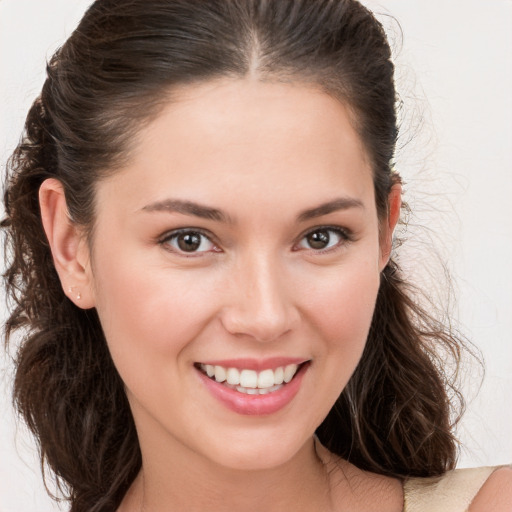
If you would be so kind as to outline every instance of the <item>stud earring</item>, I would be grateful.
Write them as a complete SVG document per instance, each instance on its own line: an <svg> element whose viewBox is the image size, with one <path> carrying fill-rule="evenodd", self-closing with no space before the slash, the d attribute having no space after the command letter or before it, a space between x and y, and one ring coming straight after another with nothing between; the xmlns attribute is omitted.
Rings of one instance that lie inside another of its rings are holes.
<svg viewBox="0 0 512 512"><path fill-rule="evenodd" d="M73 289L75 288L74 286L70 286L68 289L69 294L73 294ZM75 296L77 300L80 300L81 298L81 293L79 292L77 292L76 296Z"/></svg>

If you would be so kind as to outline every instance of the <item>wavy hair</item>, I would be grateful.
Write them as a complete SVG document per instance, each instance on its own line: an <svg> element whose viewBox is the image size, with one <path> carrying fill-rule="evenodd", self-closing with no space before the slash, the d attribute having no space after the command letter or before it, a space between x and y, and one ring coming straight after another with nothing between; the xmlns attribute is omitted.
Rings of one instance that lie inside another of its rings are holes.
<svg viewBox="0 0 512 512"><path fill-rule="evenodd" d="M4 200L7 268L4 279L13 305L6 327L7 342L17 331L22 338L17 352L14 403L38 441L42 465L48 464L71 503L71 512L115 511L141 467L141 455L134 424L122 382L114 366L95 310L80 310L65 296L55 269L39 212L38 188L50 176L62 182L71 219L93 237L95 184L130 158L130 143L143 125L153 119L172 96L173 87L224 77L288 81L314 85L348 105L372 164L377 210L381 219L387 215L389 190L399 179L391 170L397 137L396 98L390 49L382 26L364 6L353 0L96 0L88 10L76 30L48 62L46 82L28 114L23 138L9 161ZM366 470L397 477L438 475L455 466L456 452L450 411L461 411L463 402L444 366L447 354L458 364L463 345L456 335L420 307L395 262L390 261L382 274L375 312L364 354L352 378L316 433L327 448Z"/></svg>

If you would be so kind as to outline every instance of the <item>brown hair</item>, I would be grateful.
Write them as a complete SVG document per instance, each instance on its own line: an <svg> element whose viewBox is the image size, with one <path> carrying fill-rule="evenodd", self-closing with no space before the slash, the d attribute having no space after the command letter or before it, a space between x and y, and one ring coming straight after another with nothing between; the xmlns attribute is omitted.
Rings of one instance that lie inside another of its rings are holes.
<svg viewBox="0 0 512 512"><path fill-rule="evenodd" d="M73 512L115 510L142 465L135 427L121 380L112 362L96 311L79 309L66 298L55 270L39 213L38 188L45 179L53 176L63 183L71 219L91 232L94 222L94 183L123 164L130 156L130 143L143 124L156 116L175 86L222 77L243 77L253 72L260 80L286 80L317 85L351 107L359 134L372 161L377 209L381 219L387 214L389 189L399 178L390 171L397 135L393 65L384 29L368 10L354 0L98 0L90 7L74 33L48 64L46 83L27 116L24 137L11 158L5 194L8 269L5 278L14 306L6 326L7 340L17 330L23 335L17 359L14 393L17 407L39 442L42 463L47 462L69 495ZM355 373L316 434L329 449L364 469L397 477L437 475L455 466L456 450L450 418L451 407L462 409L462 400L443 368L441 353L451 355L458 364L462 344L450 331L430 316L418 304L395 263L391 260L382 274L375 312L365 351Z"/></svg>

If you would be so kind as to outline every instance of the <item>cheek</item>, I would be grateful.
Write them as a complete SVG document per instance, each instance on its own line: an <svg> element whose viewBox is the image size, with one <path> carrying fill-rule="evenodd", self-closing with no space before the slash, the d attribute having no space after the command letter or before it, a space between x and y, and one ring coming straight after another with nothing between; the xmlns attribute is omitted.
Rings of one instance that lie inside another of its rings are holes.
<svg viewBox="0 0 512 512"><path fill-rule="evenodd" d="M321 281L321 286L311 287L308 300L310 319L316 329L320 332L327 347L327 354L331 356L337 354L342 356L345 364L350 366L349 361L357 363L365 345L373 314L380 281L380 275L374 261L362 261L338 270Z"/></svg>
<svg viewBox="0 0 512 512"><path fill-rule="evenodd" d="M197 276L192 283L188 274L178 271L165 270L146 264L137 265L132 261L118 261L114 263L104 260L96 263L99 271L95 276L96 286L96 306L105 335L114 361L120 372L129 371L131 367L136 366L139 372L143 369L150 372L162 365L174 360L201 331L208 320L214 313L214 304L208 291L215 288L215 284Z"/></svg>
<svg viewBox="0 0 512 512"><path fill-rule="evenodd" d="M315 371L311 373L317 404L317 411L311 424L315 428L322 422L345 387L360 361L366 343L373 314L380 281L380 275L374 260L369 262L359 261L355 264L341 266L316 281L314 286L310 285L307 290L308 302L303 307L309 338L314 341L311 345Z"/></svg>

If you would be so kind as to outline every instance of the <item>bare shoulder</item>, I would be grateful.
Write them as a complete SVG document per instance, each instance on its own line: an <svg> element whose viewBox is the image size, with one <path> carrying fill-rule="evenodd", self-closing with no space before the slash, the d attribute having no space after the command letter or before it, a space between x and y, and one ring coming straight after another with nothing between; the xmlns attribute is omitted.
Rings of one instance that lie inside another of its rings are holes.
<svg viewBox="0 0 512 512"><path fill-rule="evenodd" d="M470 506L469 512L510 512L512 509L512 468L503 467L497 470L490 476L482 487Z"/></svg>

